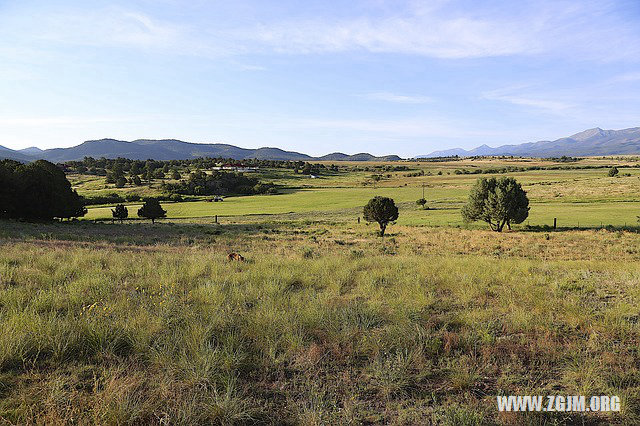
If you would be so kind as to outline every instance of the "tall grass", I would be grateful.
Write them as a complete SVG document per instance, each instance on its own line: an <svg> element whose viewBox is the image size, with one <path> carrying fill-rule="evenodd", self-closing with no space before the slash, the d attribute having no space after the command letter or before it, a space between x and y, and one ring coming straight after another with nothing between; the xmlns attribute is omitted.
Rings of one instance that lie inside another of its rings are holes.
<svg viewBox="0 0 640 426"><path fill-rule="evenodd" d="M550 241L535 233L498 235L457 230L400 229L385 243L365 231L339 229L349 243L336 244L334 230L310 226L302 235L285 226L272 241L260 230L243 234L225 230L213 239L185 245L173 227L155 228L164 244L140 246L109 243L107 236L91 243L5 240L0 255L0 418L12 423L167 424L268 424L403 423L480 424L515 421L499 416L494 405L496 394L617 394L623 399L623 413L591 420L624 424L637 421L640 374L637 364L640 265L605 259L603 253L634 256L621 248L611 248L609 241L637 244L634 234L592 233L554 234ZM225 259L228 249L241 247L247 263L230 263ZM594 255L599 260L584 261L586 248L599 243Z"/></svg>

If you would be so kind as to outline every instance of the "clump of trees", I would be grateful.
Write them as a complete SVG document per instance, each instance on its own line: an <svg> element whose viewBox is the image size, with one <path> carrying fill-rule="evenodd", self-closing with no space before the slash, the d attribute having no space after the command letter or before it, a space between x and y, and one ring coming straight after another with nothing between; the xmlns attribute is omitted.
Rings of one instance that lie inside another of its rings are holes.
<svg viewBox="0 0 640 426"><path fill-rule="evenodd" d="M479 178L472 189L467 203L462 210L463 219L467 222L481 220L487 222L492 230L501 232L505 225L511 230L511 224L520 224L528 217L529 207L529 201L526 193L515 179L510 177L504 177L497 179L493 178Z"/></svg>
<svg viewBox="0 0 640 426"><path fill-rule="evenodd" d="M164 183L161 188L170 193L189 195L221 195L236 194L247 195L256 194L277 193L276 185L269 183L262 183L259 179L239 173L234 173L214 171L209 174L202 171L196 171L191 173L187 179L174 183Z"/></svg>
<svg viewBox="0 0 640 426"><path fill-rule="evenodd" d="M136 176L140 176L145 180L164 179L168 174L172 179L176 179L174 171L189 169L209 169L226 164L236 164L238 160L220 157L207 157L192 159L162 161L158 160L134 160L123 158L114 159L85 157L82 161L66 161L65 166L68 171L77 173L107 176L110 183L116 183L119 177L127 175L132 179ZM304 161L282 160L244 159L241 164L248 167L273 168L290 169L302 174L320 174L328 169L324 164L316 163L309 163Z"/></svg>
<svg viewBox="0 0 640 426"><path fill-rule="evenodd" d="M11 160L0 161L0 217L29 220L67 219L84 216L87 212L82 199L71 186L62 169L47 161L41 160L26 164Z"/></svg>
<svg viewBox="0 0 640 426"><path fill-rule="evenodd" d="M388 224L397 220L399 215L398 209L393 199L386 197L376 196L369 201L365 206L363 211L363 215L366 221L371 222L377 222L380 227L380 236L383 237L385 233Z"/></svg>
<svg viewBox="0 0 640 426"><path fill-rule="evenodd" d="M138 216L144 218L151 219L152 223L155 223L156 218L157 219L166 217L166 210L163 209L159 202L156 198L147 198L142 207L137 211Z"/></svg>

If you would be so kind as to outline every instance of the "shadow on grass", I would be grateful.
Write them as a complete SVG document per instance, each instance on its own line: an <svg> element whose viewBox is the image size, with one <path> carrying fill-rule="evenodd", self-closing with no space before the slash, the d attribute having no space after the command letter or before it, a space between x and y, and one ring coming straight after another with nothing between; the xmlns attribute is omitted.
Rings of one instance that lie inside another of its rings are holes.
<svg viewBox="0 0 640 426"><path fill-rule="evenodd" d="M13 240L57 240L87 242L100 242L130 245L154 245L158 244L175 245L205 244L212 243L221 238L237 238L240 234L245 236L285 232L286 224L277 223L271 224L260 223L230 224L217 224L212 221L203 223L188 223L165 220L158 221L154 224L147 221L133 219L121 222L101 221L97 222L89 221L47 222L34 223L6 220L0 220L0 241L9 242Z"/></svg>

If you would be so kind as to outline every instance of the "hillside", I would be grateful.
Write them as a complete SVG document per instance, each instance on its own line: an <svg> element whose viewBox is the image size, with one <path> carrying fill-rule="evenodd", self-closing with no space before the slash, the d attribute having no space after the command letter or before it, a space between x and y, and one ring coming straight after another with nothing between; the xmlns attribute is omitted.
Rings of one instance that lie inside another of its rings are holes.
<svg viewBox="0 0 640 426"><path fill-rule="evenodd" d="M159 140L142 139L129 142L112 139L90 140L76 146L68 148L58 148L43 150L33 147L18 151L11 150L5 147L0 148L0 158L11 158L27 161L38 159L44 159L58 163L67 161L80 160L85 157L126 158L140 160L152 159L159 160L173 160L190 159L202 157L217 157L232 158L236 160L253 159L295 161L373 161L377 160L392 161L400 160L400 157L394 155L379 157L366 153L351 155L340 153L335 153L320 157L314 157L298 152L288 151L273 147L264 147L256 149L248 149L226 144L209 144L191 143L173 139Z"/></svg>
<svg viewBox="0 0 640 426"><path fill-rule="evenodd" d="M18 151L12 150L0 145L0 160L7 159L15 160L20 161L32 161L33 158Z"/></svg>
<svg viewBox="0 0 640 426"><path fill-rule="evenodd" d="M527 157L587 156L640 154L640 127L620 130L604 130L600 128L589 129L579 133L552 141L543 141L513 145L505 145L494 148L484 145L468 150L458 148L449 150L435 151L426 155L419 156L416 158L426 158L450 156L456 156L509 155Z"/></svg>

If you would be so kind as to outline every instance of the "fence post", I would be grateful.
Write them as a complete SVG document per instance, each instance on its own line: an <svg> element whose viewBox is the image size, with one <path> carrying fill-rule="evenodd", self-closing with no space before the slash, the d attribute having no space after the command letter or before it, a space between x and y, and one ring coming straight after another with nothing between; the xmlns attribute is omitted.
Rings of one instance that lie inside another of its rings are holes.
<svg viewBox="0 0 640 426"><path fill-rule="evenodd" d="M554 218L554 222L553 227L555 231L557 227L557 218Z"/></svg>

